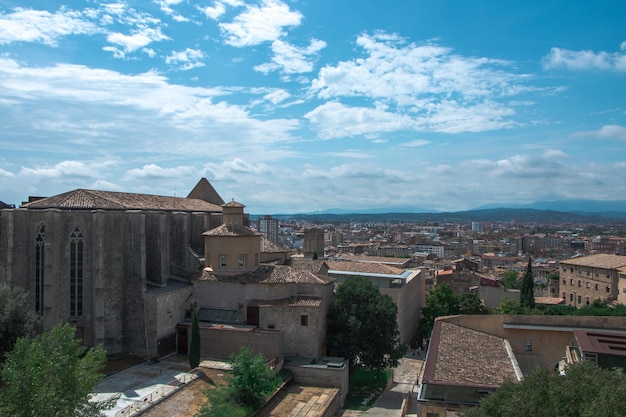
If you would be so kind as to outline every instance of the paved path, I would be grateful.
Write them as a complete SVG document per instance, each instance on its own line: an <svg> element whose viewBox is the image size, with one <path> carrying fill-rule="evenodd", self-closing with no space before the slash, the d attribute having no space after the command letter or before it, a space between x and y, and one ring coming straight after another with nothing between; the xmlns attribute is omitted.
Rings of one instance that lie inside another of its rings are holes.
<svg viewBox="0 0 626 417"><path fill-rule="evenodd" d="M172 393L182 385L196 378L196 375L189 372L189 366L176 355L157 362L143 362L104 378L98 385L94 391L96 400L104 400L119 395L115 406L104 413L106 417L113 417L117 414L124 416L129 416Z"/></svg>
<svg viewBox="0 0 626 417"><path fill-rule="evenodd" d="M409 410L409 415L413 415L417 414L417 406L413 392L417 386L417 380L423 364L423 356L413 355L413 351L410 350L406 356L401 359L398 367L394 369L392 386L380 396L369 410L365 411L341 410L335 415L338 417L400 417L402 413L402 404L408 393L412 396L412 404Z"/></svg>

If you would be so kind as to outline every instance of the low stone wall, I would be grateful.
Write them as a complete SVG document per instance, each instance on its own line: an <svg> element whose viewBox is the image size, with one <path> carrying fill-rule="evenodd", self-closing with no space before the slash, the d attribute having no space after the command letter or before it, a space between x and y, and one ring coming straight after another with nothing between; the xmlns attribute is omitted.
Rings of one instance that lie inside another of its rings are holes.
<svg viewBox="0 0 626 417"><path fill-rule="evenodd" d="M338 403L338 407L343 407L348 392L349 384L349 368L347 364L340 367L330 367L323 363L317 364L313 363L309 364L295 363L285 361L284 368L292 372L296 382L302 385L337 388L339 389L339 394L337 399Z"/></svg>

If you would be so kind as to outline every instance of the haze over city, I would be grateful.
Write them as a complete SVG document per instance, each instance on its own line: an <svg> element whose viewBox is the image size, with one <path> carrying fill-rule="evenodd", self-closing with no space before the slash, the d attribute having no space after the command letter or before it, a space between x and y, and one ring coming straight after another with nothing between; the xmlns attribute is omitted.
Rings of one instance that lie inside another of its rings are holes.
<svg viewBox="0 0 626 417"><path fill-rule="evenodd" d="M420 207L435 210L464 210L488 204L524 204L539 200L579 199L618 200L626 193L626 3L617 1L571 2L424 1L352 2L311 1L169 0L114 2L88 1L4 1L0 2L0 201L17 205L30 195L49 196L78 188L184 196L202 176L208 178L224 198L244 202L248 213L304 212L336 208Z"/></svg>

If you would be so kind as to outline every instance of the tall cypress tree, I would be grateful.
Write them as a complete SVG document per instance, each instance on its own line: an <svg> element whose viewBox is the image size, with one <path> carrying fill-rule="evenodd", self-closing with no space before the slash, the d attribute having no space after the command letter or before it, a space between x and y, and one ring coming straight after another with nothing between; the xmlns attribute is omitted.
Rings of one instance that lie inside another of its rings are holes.
<svg viewBox="0 0 626 417"><path fill-rule="evenodd" d="M200 341L200 333L199 326L196 315L195 310L193 313L191 331L189 353L189 364L191 369L196 368L200 363L201 350Z"/></svg>
<svg viewBox="0 0 626 417"><path fill-rule="evenodd" d="M531 259L531 255L529 257L527 268L524 276L522 281L520 299L520 303L522 307L533 308L535 307L534 292L534 277L532 272Z"/></svg>

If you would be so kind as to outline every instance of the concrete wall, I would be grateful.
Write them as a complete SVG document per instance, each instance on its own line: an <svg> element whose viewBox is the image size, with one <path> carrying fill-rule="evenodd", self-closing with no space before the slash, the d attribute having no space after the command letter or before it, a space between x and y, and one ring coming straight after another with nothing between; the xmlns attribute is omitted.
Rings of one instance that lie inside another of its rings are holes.
<svg viewBox="0 0 626 417"><path fill-rule="evenodd" d="M408 280L407 280L404 286L397 288L379 288L381 293L391 296L395 303L398 309L397 316L397 322L400 335L400 343L410 344L414 341L417 331L417 325L420 317L423 295L423 282L421 273Z"/></svg>
<svg viewBox="0 0 626 417"><path fill-rule="evenodd" d="M268 361L278 356L280 364L284 359L284 332L277 330L264 330L248 328L235 328L228 326L211 326L209 327L200 325L201 347L201 359L213 359L228 360L232 354L238 354L242 346L248 346L252 350L254 354L259 353L263 354ZM190 339L191 333L189 328L188 336Z"/></svg>
<svg viewBox="0 0 626 417"><path fill-rule="evenodd" d="M349 382L349 366L345 366L341 368L329 368L325 366L312 365L308 366L296 366L285 363L283 367L293 373L295 381L302 385L306 385L322 387L340 388L340 395L343 400L341 406L343 406L348 392Z"/></svg>
<svg viewBox="0 0 626 417"><path fill-rule="evenodd" d="M509 298L518 302L520 301L520 290L510 290L503 287L495 286L482 285L478 287L478 296L482 302L482 303L487 309L491 310L495 307L499 306L505 298Z"/></svg>

